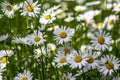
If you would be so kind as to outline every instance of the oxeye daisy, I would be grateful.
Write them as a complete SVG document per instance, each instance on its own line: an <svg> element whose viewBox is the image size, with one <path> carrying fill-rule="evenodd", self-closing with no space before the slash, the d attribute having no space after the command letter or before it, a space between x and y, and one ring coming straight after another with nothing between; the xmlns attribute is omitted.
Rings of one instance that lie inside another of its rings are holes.
<svg viewBox="0 0 120 80"><path fill-rule="evenodd" d="M119 3L115 5L114 6L113 11L120 12L120 3Z"/></svg>
<svg viewBox="0 0 120 80"><path fill-rule="evenodd" d="M45 25L51 23L55 20L56 20L55 16L54 9L49 9L43 12L41 18L40 16L39 23L40 23Z"/></svg>
<svg viewBox="0 0 120 80"><path fill-rule="evenodd" d="M62 78L62 80L76 80L75 76L72 75L72 73L66 73L68 74L64 74Z"/></svg>
<svg viewBox="0 0 120 80"><path fill-rule="evenodd" d="M8 34L0 36L0 42L6 40L8 38Z"/></svg>
<svg viewBox="0 0 120 80"><path fill-rule="evenodd" d="M29 35L28 36L30 44L36 45L37 46L44 43L45 41L45 39L43 39L43 35L42 32L35 30L33 34Z"/></svg>
<svg viewBox="0 0 120 80"><path fill-rule="evenodd" d="M59 48L58 51L58 52L62 52L66 55L70 54L74 49L68 44L67 44L64 46Z"/></svg>
<svg viewBox="0 0 120 80"><path fill-rule="evenodd" d="M48 43L47 45L47 49L48 53L50 51L55 51L56 47L53 43Z"/></svg>
<svg viewBox="0 0 120 80"><path fill-rule="evenodd" d="M111 15L107 17L106 16L104 23L105 21L106 27L106 29L109 30L113 29L115 23L117 19L117 16L115 15Z"/></svg>
<svg viewBox="0 0 120 80"><path fill-rule="evenodd" d="M14 43L21 44L25 44L30 45L29 40L29 38L27 37L14 37L12 41Z"/></svg>
<svg viewBox="0 0 120 80"><path fill-rule="evenodd" d="M114 71L117 71L115 70L119 69L120 64L120 60L114 56L112 55L106 55L102 57L100 61L100 67L99 65L98 69L102 74L106 76L107 75L111 75L109 76L113 75Z"/></svg>
<svg viewBox="0 0 120 80"><path fill-rule="evenodd" d="M60 27L62 28L58 28L54 30L55 40L60 44L64 44L62 43L67 42L71 41L72 36L74 36L74 29L67 28L64 26Z"/></svg>
<svg viewBox="0 0 120 80"><path fill-rule="evenodd" d="M60 67L68 64L67 61L67 55L65 55L65 54L61 52L61 54L59 51L58 55L57 53L55 59L54 57L54 62L58 63L57 64L58 69Z"/></svg>
<svg viewBox="0 0 120 80"><path fill-rule="evenodd" d="M6 16L11 18L12 17L14 16L14 12L15 12L13 9L13 7L9 2L5 1L3 3L2 1L1 7L2 5L2 10Z"/></svg>
<svg viewBox="0 0 120 80"><path fill-rule="evenodd" d="M39 2L38 1L34 2L32 1L34 0L28 0L26 1L25 1L23 5L23 9L21 15L26 16L27 15L31 17L34 17L38 15L36 14L40 14L40 8L38 8L42 5L37 3Z"/></svg>
<svg viewBox="0 0 120 80"><path fill-rule="evenodd" d="M0 53L1 51L4 55L5 56L11 57L13 54L14 56L14 54L13 50L1 50Z"/></svg>
<svg viewBox="0 0 120 80"><path fill-rule="evenodd" d="M104 32L106 31L100 30L97 32L95 32L95 35L91 36L91 42L93 47L95 47L95 49L102 51L106 51L104 50L109 49L110 44L112 43L112 39L110 35L109 34L109 33Z"/></svg>
<svg viewBox="0 0 120 80"><path fill-rule="evenodd" d="M42 48L38 48L34 50L35 58L37 59L41 57L42 55L45 56L46 56L46 52L44 47L40 47Z"/></svg>
<svg viewBox="0 0 120 80"><path fill-rule="evenodd" d="M20 73L13 79L16 80L32 80L33 77L31 72L27 71L22 72L24 73Z"/></svg>
<svg viewBox="0 0 120 80"><path fill-rule="evenodd" d="M75 51L72 51L70 55L69 55L67 59L68 59L68 63L70 63L70 67L73 69L74 68L80 68L80 69L84 66L86 66L88 58L87 59L87 54L83 53L79 53L81 52L78 53L77 51L73 50Z"/></svg>
<svg viewBox="0 0 120 80"><path fill-rule="evenodd" d="M85 51L85 54L89 55L86 57L88 57L87 64L85 67L89 69L94 69L98 67L99 65L99 60L96 59L100 56L97 52L93 52L92 50L87 50L89 51Z"/></svg>

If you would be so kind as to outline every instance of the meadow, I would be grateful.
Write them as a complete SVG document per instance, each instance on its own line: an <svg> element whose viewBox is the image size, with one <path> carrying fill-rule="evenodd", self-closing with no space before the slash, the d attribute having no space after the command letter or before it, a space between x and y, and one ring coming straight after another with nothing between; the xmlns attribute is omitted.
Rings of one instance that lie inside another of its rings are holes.
<svg viewBox="0 0 120 80"><path fill-rule="evenodd" d="M120 0L0 0L0 80L120 80Z"/></svg>

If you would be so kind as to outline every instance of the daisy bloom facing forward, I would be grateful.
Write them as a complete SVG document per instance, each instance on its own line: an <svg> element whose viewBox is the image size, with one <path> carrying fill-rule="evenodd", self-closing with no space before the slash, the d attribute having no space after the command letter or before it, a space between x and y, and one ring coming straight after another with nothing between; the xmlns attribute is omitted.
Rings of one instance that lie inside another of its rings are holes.
<svg viewBox="0 0 120 80"><path fill-rule="evenodd" d="M38 4L38 1L34 2L32 1L34 0L28 0L24 2L26 3L23 4L23 9L21 15L26 16L27 15L31 17L33 17L38 16L36 15L40 13L40 8L38 8L42 5Z"/></svg>
<svg viewBox="0 0 120 80"><path fill-rule="evenodd" d="M110 44L112 43L112 39L110 35L109 34L109 33L104 32L106 31L100 30L97 32L95 32L95 35L91 36L91 42L93 47L95 47L95 49L102 51L106 51L104 50L109 49Z"/></svg>
<svg viewBox="0 0 120 80"><path fill-rule="evenodd" d="M115 56L111 55L105 55L107 56L103 56L100 61L100 65L98 69L102 74L106 76L107 75L111 75L109 76L114 75L111 73L113 73L118 69L119 69L120 64L120 60L118 60Z"/></svg>
<svg viewBox="0 0 120 80"><path fill-rule="evenodd" d="M72 36L74 36L74 29L67 28L64 26L60 27L62 28L58 28L54 30L55 39L59 44L63 44L65 42L71 41Z"/></svg>

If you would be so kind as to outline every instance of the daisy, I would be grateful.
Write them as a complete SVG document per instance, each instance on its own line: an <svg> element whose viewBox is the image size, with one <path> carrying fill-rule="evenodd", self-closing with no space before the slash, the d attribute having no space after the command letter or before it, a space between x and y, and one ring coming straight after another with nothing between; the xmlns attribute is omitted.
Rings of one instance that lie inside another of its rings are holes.
<svg viewBox="0 0 120 80"><path fill-rule="evenodd" d="M114 6L113 11L120 12L120 3L119 3L115 5Z"/></svg>
<svg viewBox="0 0 120 80"><path fill-rule="evenodd" d="M113 29L114 25L114 24L118 18L117 17L116 15L111 15L107 17L106 16L104 23L105 21L106 27L106 29L109 30Z"/></svg>
<svg viewBox="0 0 120 80"><path fill-rule="evenodd" d="M14 12L15 12L13 9L13 7L9 2L5 1L3 3L2 1L1 7L2 5L2 10L6 16L11 18L12 17L14 16Z"/></svg>
<svg viewBox="0 0 120 80"><path fill-rule="evenodd" d="M98 69L102 74L106 76L107 75L111 75L109 76L113 75L114 71L117 71L115 70L119 69L120 64L120 60L118 60L115 56L111 55L106 55L102 57L100 61L100 67L99 65Z"/></svg>
<svg viewBox="0 0 120 80"><path fill-rule="evenodd" d="M70 16L69 16L63 20L66 22L70 22L74 20L74 17Z"/></svg>
<svg viewBox="0 0 120 80"><path fill-rule="evenodd" d="M82 6L78 5L76 6L75 6L74 10L77 12L82 12L88 8L86 6Z"/></svg>
<svg viewBox="0 0 120 80"><path fill-rule="evenodd" d="M91 42L93 47L96 47L94 48L98 50L105 51L107 48L108 50L111 43L112 43L112 39L110 35L109 34L109 33L104 32L106 31L100 30L97 32L95 32L95 35L91 36Z"/></svg>
<svg viewBox="0 0 120 80"><path fill-rule="evenodd" d="M68 59L68 63L70 63L70 67L73 69L74 68L80 68L80 69L84 66L86 66L88 58L87 59L87 54L81 53L79 52L78 54L78 52L74 50L75 51L72 51L70 55L69 55L67 59Z"/></svg>
<svg viewBox="0 0 120 80"><path fill-rule="evenodd" d="M35 58L37 59L41 57L42 55L45 56L46 56L46 52L44 47L40 47L42 48L38 48L34 50Z"/></svg>
<svg viewBox="0 0 120 80"><path fill-rule="evenodd" d="M0 42L1 42L7 39L8 38L8 34L0 36Z"/></svg>
<svg viewBox="0 0 120 80"><path fill-rule="evenodd" d="M62 26L61 28L58 28L54 30L55 39L59 44L63 44L65 42L71 41L71 39L74 34L74 29L66 28L66 26Z"/></svg>
<svg viewBox="0 0 120 80"><path fill-rule="evenodd" d="M64 46L59 48L58 51L58 52L62 52L66 55L70 54L74 49L68 44L64 45Z"/></svg>
<svg viewBox="0 0 120 80"><path fill-rule="evenodd" d="M54 58L54 62L58 63L57 64L58 69L59 67L64 66L68 64L67 61L67 55L65 55L65 54L61 52L62 53L58 52L60 53L56 54L56 57Z"/></svg>
<svg viewBox="0 0 120 80"><path fill-rule="evenodd" d="M92 48L91 47L90 45L81 45L80 49L82 53L83 52L84 52Z"/></svg>
<svg viewBox="0 0 120 80"><path fill-rule="evenodd" d="M47 49L48 53L50 51L55 51L56 47L53 43L48 43L47 45Z"/></svg>
<svg viewBox="0 0 120 80"><path fill-rule="evenodd" d="M13 79L16 80L32 80L33 77L31 72L27 71L22 72L24 73L20 73Z"/></svg>
<svg viewBox="0 0 120 80"><path fill-rule="evenodd" d="M67 16L67 14L63 12L58 15L57 16L58 19L65 19Z"/></svg>
<svg viewBox="0 0 120 80"><path fill-rule="evenodd" d="M29 38L27 37L14 37L12 41L13 43L22 44L26 44L30 45L29 40Z"/></svg>
<svg viewBox="0 0 120 80"><path fill-rule="evenodd" d="M62 80L76 80L75 76L72 75L72 73L66 73L68 74L64 74L62 78Z"/></svg>
<svg viewBox="0 0 120 80"><path fill-rule="evenodd" d="M38 15L36 14L40 14L40 8L38 8L42 5L37 3L39 2L38 1L34 2L32 1L34 0L28 0L26 1L25 1L23 5L23 9L21 15L26 16L27 15L31 17L34 17Z"/></svg>
<svg viewBox="0 0 120 80"><path fill-rule="evenodd" d="M52 9L47 9L49 10L45 11L44 12L40 18L39 21L40 24L44 24L45 25L51 23L55 20L56 20L54 10Z"/></svg>
<svg viewBox="0 0 120 80"><path fill-rule="evenodd" d="M33 34L29 35L28 36L30 44L32 44L36 46L37 46L44 43L45 41L45 39L43 39L43 35L42 32L35 30Z"/></svg>
<svg viewBox="0 0 120 80"><path fill-rule="evenodd" d="M89 55L87 56L88 58L87 63L88 63L85 67L89 69L94 69L98 67L99 65L99 61L97 59L100 55L96 52L92 52L92 50L87 50L89 51L85 51L85 54Z"/></svg>

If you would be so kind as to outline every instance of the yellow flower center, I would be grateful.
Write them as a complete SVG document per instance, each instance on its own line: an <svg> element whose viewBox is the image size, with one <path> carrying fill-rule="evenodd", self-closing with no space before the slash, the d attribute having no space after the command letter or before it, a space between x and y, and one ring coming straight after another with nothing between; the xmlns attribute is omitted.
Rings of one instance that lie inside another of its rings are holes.
<svg viewBox="0 0 120 80"><path fill-rule="evenodd" d="M4 56L1 60L3 64L4 63L7 62L7 58L5 57Z"/></svg>
<svg viewBox="0 0 120 80"><path fill-rule="evenodd" d="M65 54L70 53L70 50L66 48L64 50Z"/></svg>
<svg viewBox="0 0 120 80"><path fill-rule="evenodd" d="M80 56L76 56L74 59L74 61L78 63L82 61L82 57Z"/></svg>
<svg viewBox="0 0 120 80"><path fill-rule="evenodd" d="M47 20L51 19L51 16L50 15L46 15L45 18L45 20Z"/></svg>
<svg viewBox="0 0 120 80"><path fill-rule="evenodd" d="M70 80L70 78L68 77L66 77L65 80Z"/></svg>
<svg viewBox="0 0 120 80"><path fill-rule="evenodd" d="M120 9L120 5L118 5L118 9Z"/></svg>
<svg viewBox="0 0 120 80"><path fill-rule="evenodd" d="M76 11L78 12L82 12L83 10L80 8L79 7Z"/></svg>
<svg viewBox="0 0 120 80"><path fill-rule="evenodd" d="M62 38L66 38L67 36L66 32L62 32L58 35Z"/></svg>
<svg viewBox="0 0 120 80"><path fill-rule="evenodd" d="M102 27L103 25L103 23L98 23L98 25L97 23L98 27Z"/></svg>
<svg viewBox="0 0 120 80"><path fill-rule="evenodd" d="M115 20L109 20L108 23L110 25L112 25L114 21Z"/></svg>
<svg viewBox="0 0 120 80"><path fill-rule="evenodd" d="M34 38L35 42L38 42L42 39L38 36L37 36Z"/></svg>
<svg viewBox="0 0 120 80"><path fill-rule="evenodd" d="M60 61L62 63L66 62L66 58L61 58Z"/></svg>
<svg viewBox="0 0 120 80"><path fill-rule="evenodd" d="M50 46L49 45L48 50L52 50L54 49Z"/></svg>
<svg viewBox="0 0 120 80"><path fill-rule="evenodd" d="M28 78L26 77L24 77L20 80L28 80Z"/></svg>
<svg viewBox="0 0 120 80"><path fill-rule="evenodd" d="M7 5L6 8L9 12L10 11L12 10L12 7L9 5Z"/></svg>
<svg viewBox="0 0 120 80"><path fill-rule="evenodd" d="M103 44L104 44L105 40L103 37L99 37L98 39L98 43Z"/></svg>
<svg viewBox="0 0 120 80"><path fill-rule="evenodd" d="M107 62L106 64L106 68L109 70L114 68L114 64L111 62Z"/></svg>
<svg viewBox="0 0 120 80"><path fill-rule="evenodd" d="M32 12L34 11L34 6L30 5L27 6L27 11Z"/></svg>
<svg viewBox="0 0 120 80"><path fill-rule="evenodd" d="M86 61L89 63L93 63L94 61L93 57L91 56L87 57L90 58Z"/></svg>

